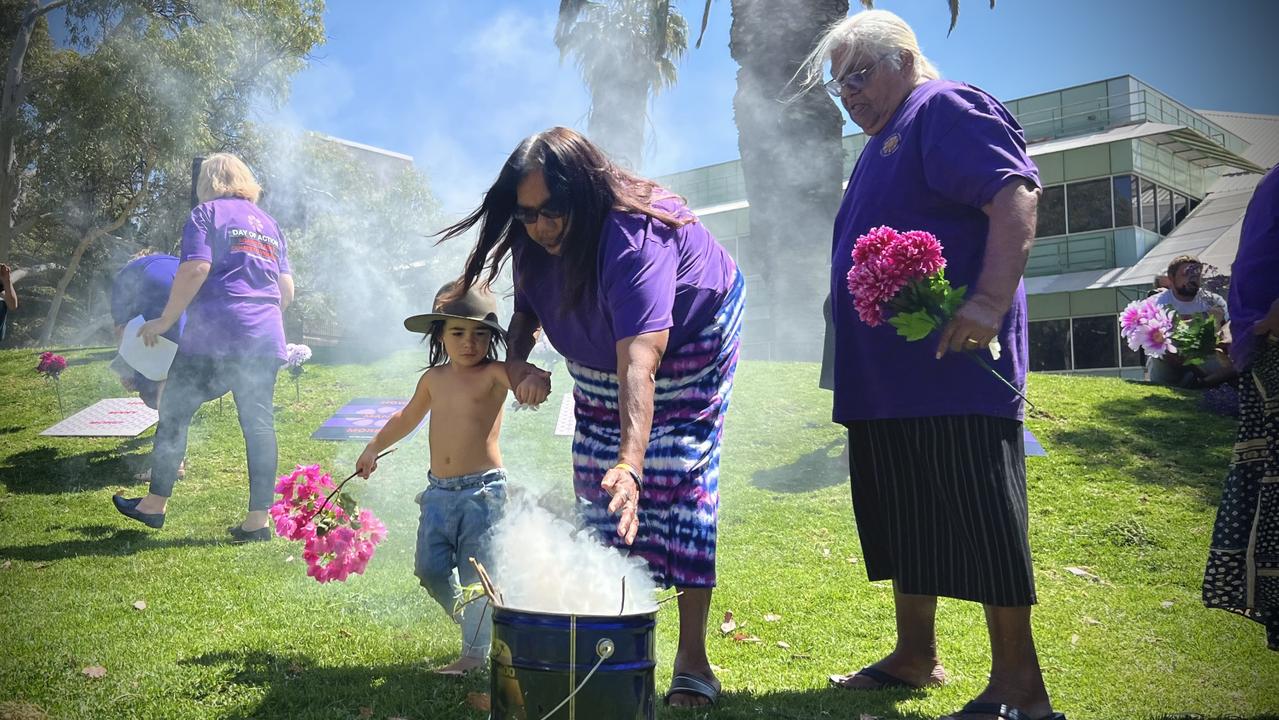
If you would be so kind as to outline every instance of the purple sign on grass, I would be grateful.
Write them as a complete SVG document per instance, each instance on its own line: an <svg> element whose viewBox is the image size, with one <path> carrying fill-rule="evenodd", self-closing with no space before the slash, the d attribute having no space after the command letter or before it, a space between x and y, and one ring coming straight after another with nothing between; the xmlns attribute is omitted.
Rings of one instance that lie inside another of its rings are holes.
<svg viewBox="0 0 1279 720"><path fill-rule="evenodd" d="M330 417L310 437L317 440L351 440L368 441L388 422L392 415L402 409L409 401L404 399L370 398L357 398L350 401ZM421 424L405 437L405 441L410 440L417 431L421 428Z"/></svg>

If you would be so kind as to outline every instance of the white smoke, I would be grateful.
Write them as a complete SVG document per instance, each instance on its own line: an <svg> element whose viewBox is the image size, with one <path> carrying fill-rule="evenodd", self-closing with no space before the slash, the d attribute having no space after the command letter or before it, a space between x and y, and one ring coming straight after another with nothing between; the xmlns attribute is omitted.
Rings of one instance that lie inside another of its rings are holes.
<svg viewBox="0 0 1279 720"><path fill-rule="evenodd" d="M512 495L503 517L495 526L492 541L493 567L487 568L505 607L534 612L603 616L645 613L656 609L655 593L657 589L643 560L603 545L588 532L582 531L539 505L527 493Z"/></svg>

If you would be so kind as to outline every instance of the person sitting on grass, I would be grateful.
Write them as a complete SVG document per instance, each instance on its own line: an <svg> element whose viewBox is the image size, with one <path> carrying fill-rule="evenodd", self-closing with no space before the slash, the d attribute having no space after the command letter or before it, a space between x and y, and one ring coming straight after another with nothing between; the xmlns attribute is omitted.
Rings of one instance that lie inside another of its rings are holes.
<svg viewBox="0 0 1279 720"><path fill-rule="evenodd" d="M1186 366L1181 354L1169 353L1160 358L1148 358L1147 365L1150 381L1157 384L1185 387L1214 387L1232 379L1237 374L1228 354L1229 343L1224 333L1229 317L1226 300L1219 295L1201 287L1203 265L1195 256L1179 255L1170 262L1166 276L1157 280L1165 288L1155 296L1155 303L1171 308L1178 316L1210 315L1218 326L1220 343L1217 352L1200 365Z"/></svg>
<svg viewBox="0 0 1279 720"><path fill-rule="evenodd" d="M486 622L487 601L483 599L463 604L461 586L479 583L479 577L469 558L491 565L486 537L506 501L507 480L498 445L504 402L511 387L505 363L496 359L505 339L492 294L475 287L458 297L451 282L437 293L433 313L408 317L403 323L409 331L425 333L429 348L428 368L422 375L411 400L382 427L357 460L356 472L366 479L377 469L376 455L413 431L431 410L429 429L430 464L427 489L417 497L421 508L415 557L415 574L433 599L462 627L462 657L436 671L444 675L460 675L482 666L488 653L492 625Z"/></svg>

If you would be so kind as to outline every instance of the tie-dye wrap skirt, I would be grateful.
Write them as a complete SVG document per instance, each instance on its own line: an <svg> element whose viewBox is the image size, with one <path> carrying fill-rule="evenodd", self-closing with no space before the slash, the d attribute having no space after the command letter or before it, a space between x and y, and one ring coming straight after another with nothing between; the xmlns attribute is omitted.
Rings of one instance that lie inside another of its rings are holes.
<svg viewBox="0 0 1279 720"><path fill-rule="evenodd" d="M715 317L696 337L677 348L668 348L656 377L652 431L645 458L638 533L629 551L645 559L657 583L664 587L714 587L720 457L724 418L728 407L738 355L744 285L740 272ZM605 472L618 462L620 432L618 376L568 361L567 367L575 382L574 392L576 427L573 443L574 483L584 521L606 543L623 547L616 531L618 516L607 512L610 496L599 486Z"/></svg>

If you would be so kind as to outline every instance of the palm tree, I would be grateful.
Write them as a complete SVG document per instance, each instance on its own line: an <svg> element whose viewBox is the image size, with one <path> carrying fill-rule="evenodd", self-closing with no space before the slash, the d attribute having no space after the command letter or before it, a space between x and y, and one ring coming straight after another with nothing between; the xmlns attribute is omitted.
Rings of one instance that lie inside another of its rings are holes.
<svg viewBox="0 0 1279 720"><path fill-rule="evenodd" d="M620 162L638 168L641 163L649 98L677 81L677 65L687 48L687 24L669 0L561 0L555 42L563 58L573 56L592 99L587 123L590 137Z"/></svg>

